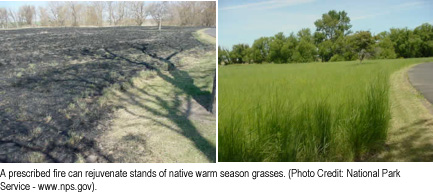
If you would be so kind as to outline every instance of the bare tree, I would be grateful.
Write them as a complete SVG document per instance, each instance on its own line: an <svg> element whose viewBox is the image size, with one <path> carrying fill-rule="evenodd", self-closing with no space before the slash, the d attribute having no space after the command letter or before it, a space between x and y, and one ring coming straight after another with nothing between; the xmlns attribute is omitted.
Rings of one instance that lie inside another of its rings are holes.
<svg viewBox="0 0 434 192"><path fill-rule="evenodd" d="M201 11L202 15L198 18L202 18L202 21L200 25L209 27L217 25L216 24L216 2L208 1L210 2L200 2L202 8Z"/></svg>
<svg viewBox="0 0 434 192"><path fill-rule="evenodd" d="M88 4L85 8L85 23L86 25L90 25L97 26L98 24L98 18L96 8L93 4Z"/></svg>
<svg viewBox="0 0 434 192"><path fill-rule="evenodd" d="M158 24L158 30L161 30L162 23L163 19L167 16L168 8L168 2L164 1L165 2L158 2L152 3L149 7L149 12L152 17Z"/></svg>
<svg viewBox="0 0 434 192"><path fill-rule="evenodd" d="M114 6L113 19L114 25L121 25L124 20L124 18L126 14L126 2L122 2L120 1L118 2L114 2Z"/></svg>
<svg viewBox="0 0 434 192"><path fill-rule="evenodd" d="M93 5L96 15L96 21L97 26L102 26L103 24L104 18L103 14L105 9L105 3L100 1L96 1L92 2L92 7Z"/></svg>
<svg viewBox="0 0 434 192"><path fill-rule="evenodd" d="M26 5L24 5L19 8L19 14L20 20L28 25L31 25L33 23L33 19L36 12L34 6Z"/></svg>
<svg viewBox="0 0 434 192"><path fill-rule="evenodd" d="M38 18L37 9L38 8L34 7L33 18L33 25L37 25Z"/></svg>
<svg viewBox="0 0 434 192"><path fill-rule="evenodd" d="M195 16L194 14L194 10L196 5L196 2L176 2L178 3L174 6L176 7L175 9L177 13L177 18L179 19L178 24L182 26L184 26L193 25Z"/></svg>
<svg viewBox="0 0 434 192"><path fill-rule="evenodd" d="M41 25L44 26L48 26L50 23L50 17L48 13L47 8L43 7L39 7L38 9L38 13Z"/></svg>
<svg viewBox="0 0 434 192"><path fill-rule="evenodd" d="M48 1L48 8L50 16L50 20L54 25L61 26L65 26L66 18L66 8L63 2L50 1L49 3Z"/></svg>
<svg viewBox="0 0 434 192"><path fill-rule="evenodd" d="M7 30L9 21L8 16L8 11L4 8L0 8L0 27L2 28L6 28Z"/></svg>
<svg viewBox="0 0 434 192"><path fill-rule="evenodd" d="M93 1L82 5L82 9L86 10L85 11L85 18L84 18L86 25L101 26L103 25L103 14L105 6L105 3L103 2L97 1Z"/></svg>
<svg viewBox="0 0 434 192"><path fill-rule="evenodd" d="M15 11L11 9L9 9L9 16L10 16L12 21L13 21L14 24L15 22L16 28L19 28L19 16L18 12Z"/></svg>
<svg viewBox="0 0 434 192"><path fill-rule="evenodd" d="M108 15L109 26L110 25L114 24L113 23L114 8L113 1L107 1L106 4Z"/></svg>
<svg viewBox="0 0 434 192"><path fill-rule="evenodd" d="M133 18L135 22L138 26L141 26L145 20L147 16L147 12L146 10L145 3L142 1L138 1L134 2L130 2L129 4L129 8Z"/></svg>
<svg viewBox="0 0 434 192"><path fill-rule="evenodd" d="M105 3L105 5L107 10L108 16L109 25L120 25L123 21L126 14L126 3L124 2L117 2L109 1Z"/></svg>
<svg viewBox="0 0 434 192"><path fill-rule="evenodd" d="M81 4L77 2L73 1L69 2L68 1L68 6L71 20L72 24L72 26L79 26L79 20L82 8Z"/></svg>
<svg viewBox="0 0 434 192"><path fill-rule="evenodd" d="M174 19L176 19L178 25L183 26L215 26L216 22L216 3L211 1L199 2L190 1L188 2L179 2L175 3L173 13L174 11L176 15Z"/></svg>
<svg viewBox="0 0 434 192"><path fill-rule="evenodd" d="M83 24L97 26L103 26L105 22L115 26L124 25L135 25L142 26L150 15L158 27L158 30L161 30L163 24L187 26L215 26L216 12L216 2L198 2L194 1L190 2L154 2L148 4L142 1L129 2L119 1L112 1L106 2L96 1L84 3L82 2L61 2L51 1L45 6L40 6L36 9L34 5L25 5L18 8L20 9L10 9L0 8L0 28L6 28L12 26L19 27L23 25L28 25L35 26L39 21L41 26L79 26Z"/></svg>

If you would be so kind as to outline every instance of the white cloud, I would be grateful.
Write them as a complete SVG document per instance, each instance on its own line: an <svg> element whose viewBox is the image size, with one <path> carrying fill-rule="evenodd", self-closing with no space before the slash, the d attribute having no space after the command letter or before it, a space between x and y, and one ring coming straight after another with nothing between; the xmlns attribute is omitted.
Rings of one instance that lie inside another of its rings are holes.
<svg viewBox="0 0 434 192"><path fill-rule="evenodd" d="M387 10L384 10L374 13L371 14L367 13L363 15L356 16L351 18L353 21L367 19L375 18L376 17L391 14L397 12L403 11L416 8L423 8L427 2L425 1L414 1L412 2L408 2L391 6L392 7Z"/></svg>
<svg viewBox="0 0 434 192"><path fill-rule="evenodd" d="M247 8L255 10L262 9L271 9L284 7L291 6L299 4L307 3L315 1L313 0L266 0L264 1L257 2L253 3L250 3L239 5L230 6L226 7L219 8L219 11L231 10L240 9L245 9Z"/></svg>
<svg viewBox="0 0 434 192"><path fill-rule="evenodd" d="M409 9L417 7L421 7L428 2L425 1L411 1L413 2L408 2L396 5L391 8L398 9Z"/></svg>

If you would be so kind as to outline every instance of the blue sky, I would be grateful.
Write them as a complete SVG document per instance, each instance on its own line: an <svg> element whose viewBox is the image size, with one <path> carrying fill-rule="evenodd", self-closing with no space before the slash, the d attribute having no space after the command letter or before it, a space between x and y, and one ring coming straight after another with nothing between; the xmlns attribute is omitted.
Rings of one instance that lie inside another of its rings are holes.
<svg viewBox="0 0 434 192"><path fill-rule="evenodd" d="M292 32L296 32L303 28L309 28L313 31L315 30L314 21L320 18L322 14L332 10L345 10L351 19L352 31L365 30L369 30L375 34L384 31L388 30L393 27L403 27L414 28L425 22L433 23L433 0L358 0L354 1L344 0L219 0L218 27L218 44L226 48L230 48L233 44L242 43L252 44L254 40L262 36L272 36L279 32L283 32L287 35Z"/></svg>

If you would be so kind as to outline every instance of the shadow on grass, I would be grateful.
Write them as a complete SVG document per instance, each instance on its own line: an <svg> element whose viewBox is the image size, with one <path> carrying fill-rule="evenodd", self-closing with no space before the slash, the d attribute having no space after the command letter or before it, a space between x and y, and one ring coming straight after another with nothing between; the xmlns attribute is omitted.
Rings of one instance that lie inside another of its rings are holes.
<svg viewBox="0 0 434 192"><path fill-rule="evenodd" d="M196 127L194 125L188 118L192 106L188 104L192 98L188 95L186 99L188 101L186 110L185 111L181 109L182 101L180 96L183 92L178 92L169 99L165 99L155 94L148 92L143 89L136 87L132 87L138 90L140 94L134 94L130 92L126 92L123 94L127 98L118 96L119 100L141 108L159 118L154 118L137 114L127 109L125 109L127 113L142 118L150 120L160 126L176 133L192 141L197 149L201 151L201 153L205 155L209 161L214 162L216 161L216 147L200 134ZM160 117L166 118L177 126L173 127L159 120ZM153 98L152 100L145 98L142 95ZM155 105L160 108L151 107ZM154 92L159 90L153 90Z"/></svg>
<svg viewBox="0 0 434 192"><path fill-rule="evenodd" d="M382 162L391 161L396 161L396 154L405 154L405 161L414 162L433 162L433 147L432 140L425 135L432 135L428 133L430 131L429 128L423 129L419 128L422 126L427 128L430 123L432 127L432 121L428 119L422 119L400 128L395 132L391 133L391 137L396 138L402 138L398 141L394 141L388 144L384 148L385 152L384 155L372 158L371 161L378 161Z"/></svg>
<svg viewBox="0 0 434 192"><path fill-rule="evenodd" d="M128 91L124 93L128 98L127 99L119 97L117 98L120 100L142 108L147 111L152 113L153 116L162 117L168 119L178 127L179 129L174 128L154 118L148 117L134 113L125 109L129 114L150 120L159 125L179 134L192 141L197 149L206 156L209 161L214 162L216 161L216 147L200 134L199 132L192 122L188 118L191 112L191 99L193 99L202 106L205 110L209 111L210 107L208 106L212 105L212 94L208 91L203 91L201 87L197 87L194 83L194 79L190 76L188 72L180 70L174 66L177 66L169 60L182 51L182 49L174 52L167 57L160 57L155 54L148 54L145 48L140 48L136 45L131 47L141 50L145 54L164 63L168 66L167 70L170 75L167 75L158 68L154 68L154 70L160 78L182 91L176 92L174 96L169 99L164 99L156 94L153 94L133 85L132 86L142 94L154 99L153 100L144 98L139 95L136 95ZM187 95L187 108L184 112L181 109L182 102L181 97L182 93ZM158 89L151 87L147 87L148 89L152 89L152 92L159 92ZM155 105L160 107L160 109L156 109L150 106ZM144 63L142 62L125 60L134 63Z"/></svg>
<svg viewBox="0 0 434 192"><path fill-rule="evenodd" d="M123 29L117 28L121 31L103 35L97 38L88 35L79 37L62 34L60 38L48 38L44 35L27 38L27 41L13 43L12 50L17 47L21 49L15 52L5 51L2 55L8 65L2 66L0 88L0 162L75 162L80 161L95 162L114 162L113 158L99 147L96 138L105 126L101 124L107 118L112 106L101 106L96 100L102 95L105 88L118 84L122 90L122 83L126 82L138 72L145 69L153 70L155 66L142 61L136 61L128 57L137 54L142 54L139 50L129 48L128 42L140 42L153 40L147 47L147 53L154 56L163 51L195 48L202 45L196 41L192 41L190 31L179 31L168 36L155 31L149 32L138 30L129 33L129 28ZM192 134L199 144L201 139L197 139L194 131L182 131L186 134ZM176 51L160 61L169 60L177 54ZM193 125L187 121L182 127L194 129ZM37 64L33 69L26 68L29 63ZM80 63L73 63L70 59L81 59ZM124 140L139 140L136 138L128 137ZM35 52L41 53L36 56L29 56ZM32 71L21 71L18 76L17 70L30 70ZM95 32L105 31L109 29L99 29ZM181 120L172 120L182 125ZM199 146L207 146L206 142ZM82 29L86 31L93 31L90 29ZM42 29L50 31L55 29ZM172 118L180 118L176 115ZM21 51L26 54L17 53Z"/></svg>

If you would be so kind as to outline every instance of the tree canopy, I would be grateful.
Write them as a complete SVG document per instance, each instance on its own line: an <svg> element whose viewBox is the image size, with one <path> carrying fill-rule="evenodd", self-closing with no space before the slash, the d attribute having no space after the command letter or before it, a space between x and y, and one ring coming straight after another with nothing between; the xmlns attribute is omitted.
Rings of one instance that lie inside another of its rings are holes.
<svg viewBox="0 0 434 192"><path fill-rule="evenodd" d="M352 26L348 14L344 11L338 11L332 10L323 14L322 17L314 22L316 29L313 33L308 27L300 30L295 34L290 32L287 37L282 31L271 37L261 37L255 40L250 48L248 44L238 44L233 46L232 50L224 49L219 46L219 64L246 63L300 63L318 61L324 62L331 61L346 61L359 59L361 62L366 59L391 59L398 58L429 57L433 57L433 27L430 23L425 23L412 30L407 28L393 28L375 35L368 31L358 31L354 33L350 30Z"/></svg>
<svg viewBox="0 0 434 192"><path fill-rule="evenodd" d="M350 29L352 26L350 23L350 19L345 11L340 11L338 12L334 10L332 10L327 13L323 14L321 19L319 19L314 23L317 28L317 32L324 34L325 38L328 40L337 40L335 39L342 35L347 35L351 33Z"/></svg>

